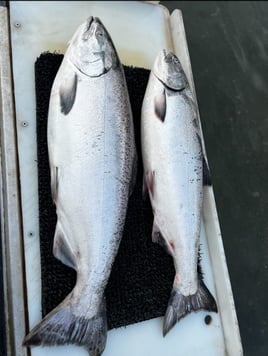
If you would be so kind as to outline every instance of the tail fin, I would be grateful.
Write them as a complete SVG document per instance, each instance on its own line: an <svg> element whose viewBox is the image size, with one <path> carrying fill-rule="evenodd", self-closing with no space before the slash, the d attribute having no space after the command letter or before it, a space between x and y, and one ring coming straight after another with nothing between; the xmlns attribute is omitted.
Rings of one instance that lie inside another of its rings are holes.
<svg viewBox="0 0 268 356"><path fill-rule="evenodd" d="M205 285L201 280L199 283L199 287L196 293L192 295L186 296L182 294L177 290L173 289L169 301L164 320L163 329L163 336L165 336L179 320L189 313L193 311L197 311L202 309L210 311L218 312L216 302L214 298Z"/></svg>
<svg viewBox="0 0 268 356"><path fill-rule="evenodd" d="M89 351L91 356L100 356L105 348L107 335L106 309L104 302L97 314L90 318L87 318L85 314L85 310L82 310L82 316L80 311L75 309L75 304L71 296L72 292L64 301L47 315L25 338L23 342L23 346L48 346L70 344L74 344L85 347Z"/></svg>

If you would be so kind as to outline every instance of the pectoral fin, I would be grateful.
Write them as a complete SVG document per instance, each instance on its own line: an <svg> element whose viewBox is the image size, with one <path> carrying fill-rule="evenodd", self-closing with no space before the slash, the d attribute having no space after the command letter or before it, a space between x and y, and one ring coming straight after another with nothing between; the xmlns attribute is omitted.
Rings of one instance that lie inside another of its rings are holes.
<svg viewBox="0 0 268 356"><path fill-rule="evenodd" d="M156 117L163 122L164 122L166 113L166 95L165 90L164 88L162 93L155 96L154 101L154 105Z"/></svg>
<svg viewBox="0 0 268 356"><path fill-rule="evenodd" d="M75 101L77 86L77 75L75 72L74 74L64 80L60 87L60 100L61 112L66 115L70 112L72 108Z"/></svg>
<svg viewBox="0 0 268 356"><path fill-rule="evenodd" d="M76 270L77 270L75 255L73 250L69 242L67 237L64 232L59 222L57 222L54 239L53 252L54 256L64 264Z"/></svg>

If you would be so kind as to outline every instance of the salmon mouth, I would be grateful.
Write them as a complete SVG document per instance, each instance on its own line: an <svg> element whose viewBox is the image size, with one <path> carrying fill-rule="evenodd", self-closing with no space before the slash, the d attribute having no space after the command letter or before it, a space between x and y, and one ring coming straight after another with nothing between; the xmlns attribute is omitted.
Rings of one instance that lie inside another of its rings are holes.
<svg viewBox="0 0 268 356"><path fill-rule="evenodd" d="M100 57L96 59L95 60L86 62L86 63L91 64L101 61L103 59Z"/></svg>
<svg viewBox="0 0 268 356"><path fill-rule="evenodd" d="M94 57L95 56L99 56L101 59L104 55L104 51L95 51L97 52L93 52Z"/></svg>
<svg viewBox="0 0 268 356"><path fill-rule="evenodd" d="M87 65L94 64L100 61L102 61L102 59L100 56L99 58L92 60L85 60L81 63L83 63Z"/></svg>
<svg viewBox="0 0 268 356"><path fill-rule="evenodd" d="M164 61L168 63L170 62L174 55L172 52L168 52L164 49L163 48L163 53L162 51Z"/></svg>
<svg viewBox="0 0 268 356"><path fill-rule="evenodd" d="M93 52L91 57L93 58L89 60L84 60L83 62L87 64L90 64L95 63L99 61L104 59L104 55L105 55L104 51L96 51L98 52Z"/></svg>

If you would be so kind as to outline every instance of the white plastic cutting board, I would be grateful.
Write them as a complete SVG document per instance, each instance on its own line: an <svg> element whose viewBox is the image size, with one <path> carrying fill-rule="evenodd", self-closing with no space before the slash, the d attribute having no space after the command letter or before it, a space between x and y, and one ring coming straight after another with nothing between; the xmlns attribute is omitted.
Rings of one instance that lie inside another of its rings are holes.
<svg viewBox="0 0 268 356"><path fill-rule="evenodd" d="M123 64L138 66L150 69L158 52L163 48L175 50L180 59L192 86L193 86L191 69L182 19L179 12L171 17L164 7L136 1L121 2L75 1L62 2L54 1L10 1L10 22L12 42L12 49L19 157L24 235L29 326L31 329L41 318L41 288L38 213L37 171L35 110L34 65L37 57L43 52L48 51L64 53L69 39L80 24L91 15L100 17L112 37ZM205 356L242 355L241 346L227 269L217 225L206 225L217 218L214 206L210 204L214 193L206 188L204 206L206 210L201 234L202 264L206 284L217 300L220 314L203 312L193 313L180 321L164 339L162 335L162 317L107 332L108 338L104 356L193 356L200 355ZM67 355L74 356L89 355L82 348L71 346L42 348L38 347L30 349L32 356L63 356ZM211 264L210 258L211 250L208 245L208 230L211 236L216 232L214 248L219 259ZM226 293L226 297L222 297L215 279L216 271L212 269L218 264L220 275L224 280L222 293ZM204 318L207 314L211 314L212 320L210 325L205 325ZM231 332L227 333L226 320L229 324ZM177 30L179 31L172 41L172 36Z"/></svg>

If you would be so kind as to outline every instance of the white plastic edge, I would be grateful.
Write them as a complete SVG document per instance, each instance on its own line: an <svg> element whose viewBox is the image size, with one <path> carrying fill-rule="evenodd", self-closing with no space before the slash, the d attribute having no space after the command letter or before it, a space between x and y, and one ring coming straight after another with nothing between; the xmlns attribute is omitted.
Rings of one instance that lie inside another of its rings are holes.
<svg viewBox="0 0 268 356"><path fill-rule="evenodd" d="M0 171L1 175L1 231L3 263L4 300L6 319L6 332L7 356L21 356L26 355L26 350L22 348L22 342L26 329L24 284L24 271L23 248L21 221L21 216L20 193L18 175L17 152L15 118L13 98L12 73L11 68L9 28L8 8L0 6L0 101L1 161Z"/></svg>

